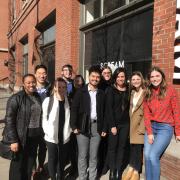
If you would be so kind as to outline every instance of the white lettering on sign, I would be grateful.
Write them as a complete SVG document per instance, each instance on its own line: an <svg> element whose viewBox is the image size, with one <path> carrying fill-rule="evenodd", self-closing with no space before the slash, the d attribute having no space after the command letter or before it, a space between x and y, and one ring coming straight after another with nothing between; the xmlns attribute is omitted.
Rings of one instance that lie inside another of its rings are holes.
<svg viewBox="0 0 180 180"><path fill-rule="evenodd" d="M124 60L122 61L111 61L100 63L100 66L103 67L107 65L108 66L112 69L112 72L114 72L116 68L120 67L124 67Z"/></svg>

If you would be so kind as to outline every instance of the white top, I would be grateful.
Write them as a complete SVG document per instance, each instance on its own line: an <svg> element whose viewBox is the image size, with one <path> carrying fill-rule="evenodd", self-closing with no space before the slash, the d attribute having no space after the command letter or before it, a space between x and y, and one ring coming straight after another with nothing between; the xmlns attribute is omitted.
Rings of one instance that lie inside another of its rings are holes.
<svg viewBox="0 0 180 180"><path fill-rule="evenodd" d="M143 91L144 90L140 91L139 95L138 96L136 91L134 94L132 104L133 105L132 110L132 112L134 112L136 105L139 99L140 98Z"/></svg>
<svg viewBox="0 0 180 180"><path fill-rule="evenodd" d="M52 108L50 114L49 112L49 117L47 120L48 106L50 98L48 96L43 102L42 107L43 111L42 124L43 129L45 134L44 139L49 142L57 144L59 143L58 135L59 125L59 103L58 99L54 96L54 100ZM65 97L65 102L64 106L65 110L65 120L63 132L63 140L64 144L68 142L70 137L71 132L70 123L70 109L67 97Z"/></svg>
<svg viewBox="0 0 180 180"><path fill-rule="evenodd" d="M90 116L91 120L97 120L97 116L96 105L96 100L97 90L94 91L90 90L89 86L88 85L89 96L90 94L91 106L91 111Z"/></svg>

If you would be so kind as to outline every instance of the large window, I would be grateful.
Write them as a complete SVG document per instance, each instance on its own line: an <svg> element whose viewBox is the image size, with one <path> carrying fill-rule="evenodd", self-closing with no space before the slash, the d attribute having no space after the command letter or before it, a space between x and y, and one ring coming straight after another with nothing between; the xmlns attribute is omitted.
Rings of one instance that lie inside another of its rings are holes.
<svg viewBox="0 0 180 180"><path fill-rule="evenodd" d="M42 42L43 40L42 44L44 44L41 46L42 54L43 63L47 68L48 80L52 83L55 79L55 25L52 26L45 30L42 34Z"/></svg>
<svg viewBox="0 0 180 180"><path fill-rule="evenodd" d="M131 75L132 71L139 70L145 75L147 71L151 65L152 53L152 35L153 9L148 10L140 13L115 23L103 26L97 29L91 30L85 32L85 48L84 67L85 73L88 68L93 64L97 64L101 65L108 64L111 68L115 68L120 66L124 66L128 69L128 73Z"/></svg>
<svg viewBox="0 0 180 180"><path fill-rule="evenodd" d="M102 17L116 9L120 8L121 7L133 3L131 2L135 2L135 0L85 0L84 4L85 14L85 23L88 23L100 17Z"/></svg>
<svg viewBox="0 0 180 180"><path fill-rule="evenodd" d="M22 68L22 75L24 75L28 73L28 42L26 42L23 46L23 55Z"/></svg>

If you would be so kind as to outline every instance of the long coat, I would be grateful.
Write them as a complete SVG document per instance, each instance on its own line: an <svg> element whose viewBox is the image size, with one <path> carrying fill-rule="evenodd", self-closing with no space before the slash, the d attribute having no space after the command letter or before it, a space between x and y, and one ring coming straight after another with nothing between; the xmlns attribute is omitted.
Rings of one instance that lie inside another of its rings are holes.
<svg viewBox="0 0 180 180"><path fill-rule="evenodd" d="M142 93L135 107L133 112L132 113L133 103L133 99L135 91L133 90L132 89L130 103L130 108L129 112L130 116L130 143L133 144L144 144L144 135L145 131L144 120L143 103L144 95L144 90Z"/></svg>

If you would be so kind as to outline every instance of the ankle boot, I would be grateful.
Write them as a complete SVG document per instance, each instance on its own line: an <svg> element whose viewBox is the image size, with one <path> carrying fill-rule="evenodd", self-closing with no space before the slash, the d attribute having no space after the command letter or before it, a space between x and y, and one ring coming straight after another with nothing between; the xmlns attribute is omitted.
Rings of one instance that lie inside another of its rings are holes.
<svg viewBox="0 0 180 180"><path fill-rule="evenodd" d="M110 180L115 180L115 176L116 172L115 170L110 170L109 179Z"/></svg>
<svg viewBox="0 0 180 180"><path fill-rule="evenodd" d="M140 176L138 172L136 171L134 171L130 179L131 180L140 180Z"/></svg>
<svg viewBox="0 0 180 180"><path fill-rule="evenodd" d="M133 169L132 168L128 169L128 170L124 177L123 176L123 180L130 180L133 174Z"/></svg>

